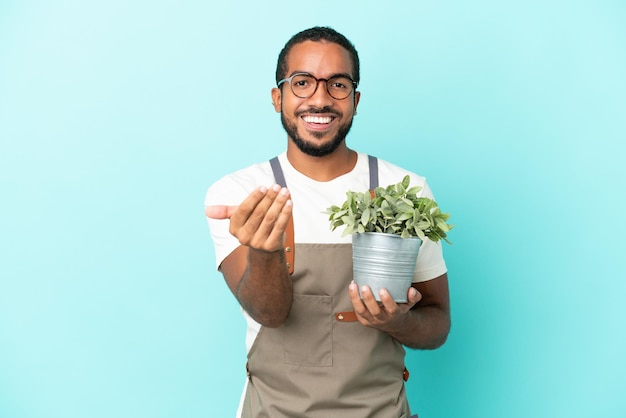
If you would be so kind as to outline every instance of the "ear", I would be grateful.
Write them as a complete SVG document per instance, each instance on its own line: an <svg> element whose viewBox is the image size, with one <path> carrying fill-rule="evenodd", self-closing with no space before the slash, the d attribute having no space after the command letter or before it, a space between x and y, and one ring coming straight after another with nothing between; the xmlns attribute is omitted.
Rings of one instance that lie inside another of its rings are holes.
<svg viewBox="0 0 626 418"><path fill-rule="evenodd" d="M282 90L279 88L272 88L271 95L274 108L277 113L280 113L282 108Z"/></svg>
<svg viewBox="0 0 626 418"><path fill-rule="evenodd" d="M354 96L354 114L358 113L357 112L357 107L360 100L360 93L359 91L355 91Z"/></svg>

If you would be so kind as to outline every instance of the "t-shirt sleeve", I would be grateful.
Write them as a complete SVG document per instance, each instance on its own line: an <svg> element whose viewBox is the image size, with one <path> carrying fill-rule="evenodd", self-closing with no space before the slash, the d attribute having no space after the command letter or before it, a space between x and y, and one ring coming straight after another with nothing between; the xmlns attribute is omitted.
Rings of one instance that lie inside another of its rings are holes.
<svg viewBox="0 0 626 418"><path fill-rule="evenodd" d="M224 177L209 187L205 197L205 206L216 205L239 205L247 196L250 192L229 177ZM215 253L215 259L218 269L224 259L241 244L229 231L230 219L219 220L206 217L214 245Z"/></svg>

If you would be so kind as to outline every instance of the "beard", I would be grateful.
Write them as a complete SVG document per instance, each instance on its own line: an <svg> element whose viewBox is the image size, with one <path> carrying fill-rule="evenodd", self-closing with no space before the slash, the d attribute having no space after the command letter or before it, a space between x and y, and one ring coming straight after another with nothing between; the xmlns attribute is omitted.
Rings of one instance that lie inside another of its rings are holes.
<svg viewBox="0 0 626 418"><path fill-rule="evenodd" d="M281 110L281 121L283 126L289 137L294 143L300 151L307 155L315 157L322 157L333 153L344 141L352 126L353 119L340 126L335 136L330 141L320 145L304 140L298 133L296 125L289 122L286 119L283 112ZM311 135L320 139L326 134L322 132L312 132ZM328 109L322 109L318 111L310 111L307 113L328 113ZM296 114L297 118L300 114Z"/></svg>

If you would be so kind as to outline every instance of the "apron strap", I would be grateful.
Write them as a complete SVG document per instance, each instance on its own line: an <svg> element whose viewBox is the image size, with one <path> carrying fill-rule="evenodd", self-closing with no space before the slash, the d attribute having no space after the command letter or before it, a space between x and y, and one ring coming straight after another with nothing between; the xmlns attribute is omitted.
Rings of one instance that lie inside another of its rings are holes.
<svg viewBox="0 0 626 418"><path fill-rule="evenodd" d="M277 156L270 160L270 163L276 183L283 187L286 187L286 183L282 169L282 168L279 161Z"/></svg>
<svg viewBox="0 0 626 418"><path fill-rule="evenodd" d="M368 155L369 171L370 188L369 186L370 191L374 191L379 185L378 170L378 162L377 158L370 155Z"/></svg>
<svg viewBox="0 0 626 418"><path fill-rule="evenodd" d="M290 275L294 273L295 249L295 242L293 216L291 216L285 232L286 232L286 238L284 250L285 251L286 263L287 268ZM278 157L275 157L270 160L270 164L273 172L276 183L282 187L286 187L286 183L282 169L279 162Z"/></svg>

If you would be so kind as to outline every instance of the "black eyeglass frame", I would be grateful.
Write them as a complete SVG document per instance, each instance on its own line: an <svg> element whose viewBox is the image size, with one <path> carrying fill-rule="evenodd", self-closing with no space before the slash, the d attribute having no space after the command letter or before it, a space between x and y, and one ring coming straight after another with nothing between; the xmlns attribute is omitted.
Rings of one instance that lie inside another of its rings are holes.
<svg viewBox="0 0 626 418"><path fill-rule="evenodd" d="M309 73L303 72L300 72L292 74L292 75L277 82L277 87L280 87L282 83L288 82L292 92L296 97L304 99L312 97L316 92L318 88L320 82L323 81L327 92L329 96L336 100L343 100L349 97L353 93L355 92L358 86L357 82L355 81L349 76L345 74L336 74L328 78L318 78ZM344 77L350 80L351 84L352 82L353 89L348 95L340 99L333 96L329 89L328 81L338 77ZM294 92L292 85L293 78L299 76L307 76L312 78L316 80L316 86L311 95L304 97L300 96Z"/></svg>

